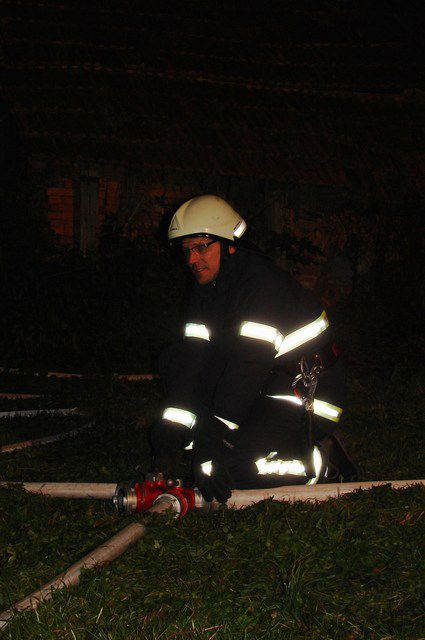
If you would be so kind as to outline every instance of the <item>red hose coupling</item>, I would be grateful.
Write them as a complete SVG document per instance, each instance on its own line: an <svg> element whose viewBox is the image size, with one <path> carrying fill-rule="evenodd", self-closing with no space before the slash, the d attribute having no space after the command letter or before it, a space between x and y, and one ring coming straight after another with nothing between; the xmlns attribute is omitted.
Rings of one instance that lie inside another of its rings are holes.
<svg viewBox="0 0 425 640"><path fill-rule="evenodd" d="M145 481L141 482L122 483L118 484L113 498L113 503L119 513L127 515L131 514L142 513L150 509L158 498L164 495L170 496L170 506L174 511L178 517L182 517L190 510L195 509L195 489L183 487L180 483L176 486L167 484L163 477L159 475L157 476L149 476Z"/></svg>

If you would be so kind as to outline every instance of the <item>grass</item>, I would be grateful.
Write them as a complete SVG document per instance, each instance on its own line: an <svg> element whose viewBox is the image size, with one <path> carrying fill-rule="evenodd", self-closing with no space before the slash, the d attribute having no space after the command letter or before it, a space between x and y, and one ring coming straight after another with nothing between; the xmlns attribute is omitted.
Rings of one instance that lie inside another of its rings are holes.
<svg viewBox="0 0 425 640"><path fill-rule="evenodd" d="M0 419L0 446L38 438L39 437L66 433L80 428L88 423L88 418L76 415L64 416L51 416L47 414L33 417L30 419L27 417L5 418Z"/></svg>
<svg viewBox="0 0 425 640"><path fill-rule="evenodd" d="M121 559L99 571L86 573L77 588L56 593L53 601L40 607L38 611L18 616L5 633L8 638L96 638L263 638L354 638L407 639L420 638L423 631L421 600L420 532L423 525L423 496L417 488L394 492L386 487L317 505L265 503L236 512L223 508L218 514L204 518L193 513L180 522L151 518L146 536ZM125 523L117 518L105 504L79 504L33 497L29 500L18 491L8 495L21 515L11 519L11 534L2 579L10 585L1 592L5 604L45 581L106 538ZM28 523L21 528L25 515Z"/></svg>
<svg viewBox="0 0 425 640"><path fill-rule="evenodd" d="M424 492L419 487L397 492L386 487L316 504L281 504L269 501L236 512L224 508L207 518L194 513L179 521L150 516L146 536L124 556L101 570L85 573L78 587L56 593L52 601L31 612L18 616L6 627L5 639L54 638L113 640L175 638L224 639L239 638L335 639L412 640L424 637L421 541L424 531ZM1 456L1 478L40 481L119 481L135 478L134 465L149 466L146 426L154 414L160 396L157 383L125 383L104 379L54 382L46 378L44 391L74 402L96 414L97 427L58 443ZM0 491L1 586L0 609L34 590L122 528L133 519L118 517L107 502L53 500L10 489ZM399 379L393 375L393 389L384 388L373 374L368 380L351 377L352 409L348 436L367 478L397 479L423 477L423 464L417 453L420 414L414 403L416 387L411 385L409 394L396 392ZM38 437L66 422L77 418L29 419L27 428ZM9 419L2 439L16 442L21 420L13 433Z"/></svg>
<svg viewBox="0 0 425 640"><path fill-rule="evenodd" d="M424 489L418 486L401 491L381 487L316 504L264 502L237 512L223 507L218 512L205 517L193 512L178 522L166 517L145 516L147 534L123 556L101 570L85 572L77 588L56 592L52 600L33 611L14 617L3 636L11 640L46 639L95 640L214 640L280 638L295 640L425 640L423 547L425 515ZM158 382L134 383L114 381L107 376L81 380L23 377L3 374L0 378L1 390L42 393L45 399L15 403L2 401L2 409L77 405L96 418L96 427L57 443L0 456L0 478L23 481L81 481L116 482L138 477L134 467L149 468L149 455L146 432L159 403L160 391ZM358 323L359 307L352 308L349 327L339 322L339 337L351 366L349 411L343 430L366 479L425 478L425 466L420 447L423 431L423 382L413 333L397 334L402 318L395 328L384 313ZM118 517L108 502L55 500L23 493L20 489L0 489L0 611L39 587L134 519ZM0 440L4 444L29 436L38 437L76 425L80 417L0 420Z"/></svg>

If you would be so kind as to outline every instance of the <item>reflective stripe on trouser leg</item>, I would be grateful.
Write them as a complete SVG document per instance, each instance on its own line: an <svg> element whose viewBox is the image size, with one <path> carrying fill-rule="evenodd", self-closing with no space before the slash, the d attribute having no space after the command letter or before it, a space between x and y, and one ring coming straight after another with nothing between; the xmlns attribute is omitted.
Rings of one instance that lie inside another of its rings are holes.
<svg viewBox="0 0 425 640"><path fill-rule="evenodd" d="M306 476L305 465L299 460L283 460L276 457L278 452L271 452L267 457L259 459L255 461L258 471L258 475L270 475L270 474L282 476L289 475L302 476ZM318 483L322 470L322 457L319 448L314 446L313 453L313 465L315 474L314 478L308 480L306 484L310 485Z"/></svg>

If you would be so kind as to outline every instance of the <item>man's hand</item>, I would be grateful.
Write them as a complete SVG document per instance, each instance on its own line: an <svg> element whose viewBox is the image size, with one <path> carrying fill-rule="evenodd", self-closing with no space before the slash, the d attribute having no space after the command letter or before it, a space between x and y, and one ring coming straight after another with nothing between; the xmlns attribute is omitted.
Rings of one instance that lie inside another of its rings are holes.
<svg viewBox="0 0 425 640"><path fill-rule="evenodd" d="M225 466L223 465L213 463L210 476L202 470L202 464L197 463L195 458L193 465L193 473L195 485L200 491L204 499L209 502L215 499L220 502L224 503L231 497L232 479Z"/></svg>
<svg viewBox="0 0 425 640"><path fill-rule="evenodd" d="M215 417L205 416L194 430L194 455L192 465L192 472L196 486L200 491L205 500L210 502L214 499L224 503L230 498L233 482L226 463L234 446L232 442L232 431L221 421Z"/></svg>
<svg viewBox="0 0 425 640"><path fill-rule="evenodd" d="M192 436L191 430L181 424L162 419L155 422L152 427L150 437L154 460L154 471L163 473L165 479L176 479L178 471L178 466L181 461L184 448L190 443Z"/></svg>

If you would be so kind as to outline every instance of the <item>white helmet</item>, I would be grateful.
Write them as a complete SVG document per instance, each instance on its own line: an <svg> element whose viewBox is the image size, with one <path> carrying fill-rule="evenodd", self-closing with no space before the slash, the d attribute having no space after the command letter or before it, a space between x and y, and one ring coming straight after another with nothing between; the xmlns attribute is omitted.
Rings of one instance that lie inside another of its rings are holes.
<svg viewBox="0 0 425 640"><path fill-rule="evenodd" d="M242 217L224 200L218 196L210 195L203 195L194 198L186 202L177 210L172 219L168 232L168 239L171 240L179 239L191 236L204 236L222 238L233 242L241 237L246 230L247 226Z"/></svg>

